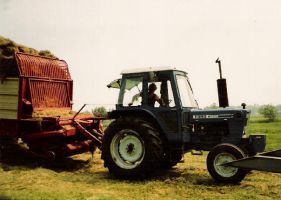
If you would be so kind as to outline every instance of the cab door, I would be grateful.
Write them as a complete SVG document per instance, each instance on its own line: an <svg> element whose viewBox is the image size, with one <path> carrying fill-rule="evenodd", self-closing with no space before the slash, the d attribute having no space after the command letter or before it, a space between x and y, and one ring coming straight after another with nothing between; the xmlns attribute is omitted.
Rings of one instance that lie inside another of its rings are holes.
<svg viewBox="0 0 281 200"><path fill-rule="evenodd" d="M166 71L162 71L154 72L149 75L145 84L145 87L148 88L151 84L155 84L157 89L155 90L154 94L161 99L161 103L155 102L154 106L149 105L146 100L145 109L153 113L153 114L158 121L163 130L164 135L165 134L166 138L169 143L182 143L182 139L180 121L181 118L180 113L178 101L175 95L177 92L175 91L176 87L173 71L171 69ZM147 93L143 96L146 98L149 98Z"/></svg>
<svg viewBox="0 0 281 200"><path fill-rule="evenodd" d="M176 73L175 74L175 80L177 87L177 94L180 111L181 124L182 138L183 142L186 143L190 142L191 138L192 126L191 128L190 121L190 113L191 109L196 108L198 108L197 102L194 98L192 88L188 78L186 74L184 73L178 72Z"/></svg>

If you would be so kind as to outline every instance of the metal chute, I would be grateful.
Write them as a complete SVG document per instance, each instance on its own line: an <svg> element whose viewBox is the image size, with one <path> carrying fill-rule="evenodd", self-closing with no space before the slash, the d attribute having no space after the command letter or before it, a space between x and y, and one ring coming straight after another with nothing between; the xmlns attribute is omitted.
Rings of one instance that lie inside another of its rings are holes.
<svg viewBox="0 0 281 200"><path fill-rule="evenodd" d="M234 167L250 169L254 170L272 172L277 173L281 173L281 149L280 149L272 151L261 153L251 157L248 157L230 162L223 164L225 165Z"/></svg>

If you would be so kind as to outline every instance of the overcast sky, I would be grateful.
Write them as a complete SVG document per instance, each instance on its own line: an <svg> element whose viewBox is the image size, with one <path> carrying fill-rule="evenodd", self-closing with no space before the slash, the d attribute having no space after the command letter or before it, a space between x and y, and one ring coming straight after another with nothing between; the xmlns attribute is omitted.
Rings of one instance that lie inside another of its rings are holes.
<svg viewBox="0 0 281 200"><path fill-rule="evenodd" d="M215 63L216 58L220 57L223 69L223 76L227 78L230 105L239 105L243 102L250 104L281 104L281 1L277 0L141 0L46 0L42 1L34 0L0 0L0 34L17 42L40 50L48 49L61 59L67 60L74 83L74 102L77 107L84 103L105 104L115 104L117 100L117 89L107 89L106 85L112 80L120 77L120 73L123 69L152 66L175 66L179 69L187 71L197 100L201 108L218 101L216 83L218 76L218 67Z"/></svg>

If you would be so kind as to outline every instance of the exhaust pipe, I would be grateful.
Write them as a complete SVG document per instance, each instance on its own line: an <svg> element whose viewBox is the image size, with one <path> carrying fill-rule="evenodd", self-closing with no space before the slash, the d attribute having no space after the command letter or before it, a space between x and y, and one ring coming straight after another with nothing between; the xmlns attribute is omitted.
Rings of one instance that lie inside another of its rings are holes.
<svg viewBox="0 0 281 200"><path fill-rule="evenodd" d="M220 78L218 79L217 80L218 95L219 103L219 107L224 107L224 108L229 106L228 98L227 87L226 79L222 78L221 62L218 57L215 63L218 63L219 67Z"/></svg>

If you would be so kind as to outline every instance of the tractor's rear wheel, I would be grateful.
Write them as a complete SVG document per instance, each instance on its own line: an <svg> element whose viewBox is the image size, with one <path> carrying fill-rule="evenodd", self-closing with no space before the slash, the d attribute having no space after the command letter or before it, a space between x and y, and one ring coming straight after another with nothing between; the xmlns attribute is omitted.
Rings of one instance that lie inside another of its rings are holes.
<svg viewBox="0 0 281 200"><path fill-rule="evenodd" d="M248 172L248 170L243 169L230 166L221 165L235 160L244 158L245 156L244 152L238 147L234 145L230 144L220 144L216 146L209 152L209 153L207 157L207 167L210 174L214 179L215 181L225 183L238 183L243 180L246 175Z"/></svg>
<svg viewBox="0 0 281 200"><path fill-rule="evenodd" d="M120 118L111 123L106 130L103 138L102 147L102 158L104 161L104 165L109 169L110 173L120 178L138 178L146 176L154 170L159 167L160 162L162 159L163 152L162 147L162 142L159 136L159 132L149 123L141 119L131 118Z"/></svg>

